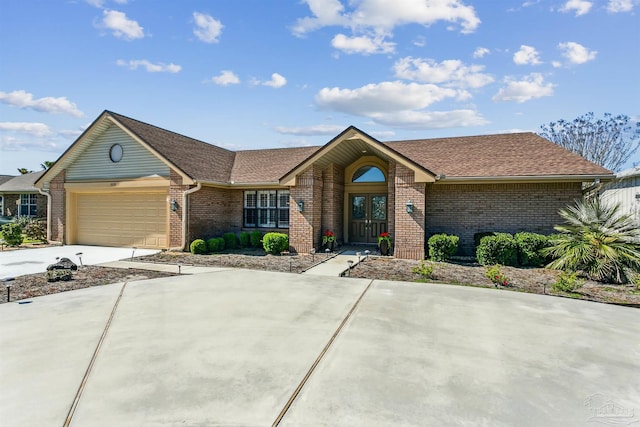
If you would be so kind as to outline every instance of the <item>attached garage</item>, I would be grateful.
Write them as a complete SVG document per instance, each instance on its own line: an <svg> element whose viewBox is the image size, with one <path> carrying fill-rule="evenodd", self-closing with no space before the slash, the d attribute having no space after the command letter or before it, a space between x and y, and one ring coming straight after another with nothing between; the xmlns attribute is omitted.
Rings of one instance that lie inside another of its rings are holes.
<svg viewBox="0 0 640 427"><path fill-rule="evenodd" d="M69 193L69 215L70 223L75 225L71 238L74 243L90 245L136 247L145 248L168 248L168 213L167 190L155 192L141 192L137 191L121 192L75 193Z"/></svg>

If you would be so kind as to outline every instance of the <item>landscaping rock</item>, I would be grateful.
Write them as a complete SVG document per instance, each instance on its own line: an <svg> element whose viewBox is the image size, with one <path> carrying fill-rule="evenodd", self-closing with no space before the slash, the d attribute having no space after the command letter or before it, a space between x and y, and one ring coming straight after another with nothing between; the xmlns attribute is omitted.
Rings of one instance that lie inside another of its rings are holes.
<svg viewBox="0 0 640 427"><path fill-rule="evenodd" d="M56 270L74 270L74 271L78 269L77 265L69 259L64 257L57 262L57 263L49 265L47 268L47 271Z"/></svg>
<svg viewBox="0 0 640 427"><path fill-rule="evenodd" d="M53 269L46 272L46 278L48 282L64 281L68 281L72 279L72 271L69 269Z"/></svg>

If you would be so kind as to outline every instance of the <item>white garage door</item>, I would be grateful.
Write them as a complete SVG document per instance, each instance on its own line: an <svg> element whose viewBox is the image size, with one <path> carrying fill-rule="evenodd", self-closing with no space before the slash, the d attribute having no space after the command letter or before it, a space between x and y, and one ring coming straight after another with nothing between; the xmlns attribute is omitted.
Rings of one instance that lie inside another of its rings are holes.
<svg viewBox="0 0 640 427"><path fill-rule="evenodd" d="M166 193L137 193L128 193L76 194L75 214L77 237L77 243L91 245L136 247L145 248L167 248L167 234L168 230Z"/></svg>

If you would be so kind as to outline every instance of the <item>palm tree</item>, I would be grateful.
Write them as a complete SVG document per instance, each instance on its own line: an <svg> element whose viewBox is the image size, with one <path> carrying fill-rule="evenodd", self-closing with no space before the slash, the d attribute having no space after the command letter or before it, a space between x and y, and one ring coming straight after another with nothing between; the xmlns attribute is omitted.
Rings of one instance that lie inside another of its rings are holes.
<svg viewBox="0 0 640 427"><path fill-rule="evenodd" d="M24 175L25 174L31 173L34 171L29 170L26 168L19 168L17 169L19 173Z"/></svg>
<svg viewBox="0 0 640 427"><path fill-rule="evenodd" d="M49 161L43 161L45 162L41 163L41 166L43 170L47 170L52 166L53 166L55 162Z"/></svg>
<svg viewBox="0 0 640 427"><path fill-rule="evenodd" d="M628 282L634 274L640 273L640 230L631 215L621 213L619 204L610 204L603 202L599 197L584 201L576 201L575 205L560 210L559 214L564 218L566 224L553 227L560 233L550 239L551 246L543 251L555 258L547 267L551 268L573 271L581 270L595 280L622 283Z"/></svg>

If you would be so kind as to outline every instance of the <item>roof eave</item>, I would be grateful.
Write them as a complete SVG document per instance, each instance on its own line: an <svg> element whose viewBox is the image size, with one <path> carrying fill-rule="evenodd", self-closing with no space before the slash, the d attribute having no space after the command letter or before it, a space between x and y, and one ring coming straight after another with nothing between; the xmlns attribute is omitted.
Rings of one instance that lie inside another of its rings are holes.
<svg viewBox="0 0 640 427"><path fill-rule="evenodd" d="M561 174L555 175L541 175L519 176L441 176L436 183L479 183L490 183L497 182L501 183L510 182L516 182L520 183L531 182L583 182L599 180L601 182L606 182L614 179L616 175L610 174L575 174L571 175Z"/></svg>

